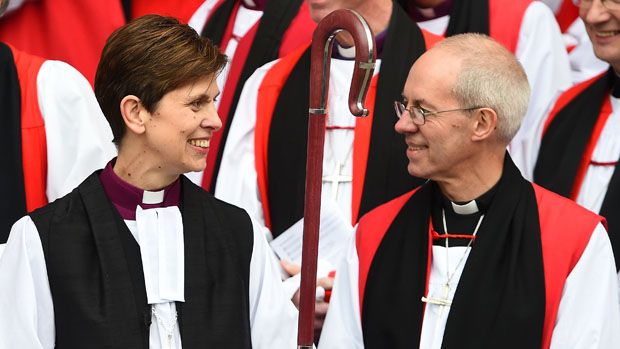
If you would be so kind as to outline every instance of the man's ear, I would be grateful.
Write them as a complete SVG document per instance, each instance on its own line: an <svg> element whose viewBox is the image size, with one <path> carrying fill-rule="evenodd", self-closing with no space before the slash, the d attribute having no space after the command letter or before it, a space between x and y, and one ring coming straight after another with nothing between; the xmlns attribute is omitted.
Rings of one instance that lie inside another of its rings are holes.
<svg viewBox="0 0 620 349"><path fill-rule="evenodd" d="M145 110L139 98L133 95L127 95L121 100L120 107L121 114L125 123L127 128L132 132L136 134L141 134L145 132L145 123L150 114Z"/></svg>
<svg viewBox="0 0 620 349"><path fill-rule="evenodd" d="M497 114L493 109L489 108L480 108L475 110L475 114L474 115L475 119L474 128L472 136L472 141L479 141L490 138L496 130L498 123L498 118Z"/></svg>

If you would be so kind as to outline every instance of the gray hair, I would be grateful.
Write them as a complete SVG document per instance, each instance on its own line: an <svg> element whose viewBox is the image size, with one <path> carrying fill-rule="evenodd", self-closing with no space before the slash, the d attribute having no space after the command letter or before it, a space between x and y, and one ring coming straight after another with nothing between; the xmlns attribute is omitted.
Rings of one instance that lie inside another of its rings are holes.
<svg viewBox="0 0 620 349"><path fill-rule="evenodd" d="M454 96L462 107L471 107L475 106L488 107L494 110L498 116L498 135L507 145L514 136L519 128L527 110L530 96L530 88L525 71L514 55L501 45L489 37L481 34L468 33L452 36L439 43L434 47L448 50L462 59L461 69L452 90Z"/></svg>

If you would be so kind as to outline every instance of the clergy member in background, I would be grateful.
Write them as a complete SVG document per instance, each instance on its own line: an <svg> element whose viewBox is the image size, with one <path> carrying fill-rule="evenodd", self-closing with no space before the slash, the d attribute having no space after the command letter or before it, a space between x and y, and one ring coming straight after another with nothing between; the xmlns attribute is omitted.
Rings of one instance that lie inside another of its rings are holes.
<svg viewBox="0 0 620 349"><path fill-rule="evenodd" d="M521 124L521 130L515 136L515 140L522 139L525 131L533 127L543 116L549 103L562 92L572 86L571 71L568 57L558 25L551 10L539 1L527 0L400 0L401 4L406 3L420 27L440 35L450 36L461 33L475 32L489 35L507 48L516 56L526 72L532 91L528 111Z"/></svg>
<svg viewBox="0 0 620 349"><path fill-rule="evenodd" d="M132 0L131 4L133 16L151 13L174 16L187 23L203 36L212 40L231 59L216 80L221 91L221 98L217 101L218 113L222 121L222 129L215 134L210 144L210 153L205 170L186 174L193 182L200 185L208 191L213 192L229 130L240 95L245 82L254 71L266 63L286 55L298 47L310 42L316 24L312 21L307 3L301 0L194 0L184 1L180 4L166 0Z"/></svg>
<svg viewBox="0 0 620 349"><path fill-rule="evenodd" d="M339 256L338 247L343 248L360 216L374 207L405 192L422 181L409 175L405 168L407 161L401 136L394 133L392 101L399 96L411 63L440 38L420 30L401 8L389 0L363 0L352 3L341 0L328 2L312 0L308 2L312 17L317 23L334 10L347 7L364 16L375 36L378 59L366 102L371 114L365 118L355 118L348 109L348 94L354 62L354 49L352 39L344 35L337 36L331 61L326 140L325 144L322 216L322 241L326 241L332 257ZM306 155L310 59L310 48L306 45L277 61L262 66L246 82L229 134L216 186L216 196L245 208L270 230L270 238L277 239L272 244L301 246L300 221L303 215ZM335 266L335 258L322 258L319 262L320 277L326 276ZM327 304L322 302L317 305L317 327L322 326L320 315L325 313ZM290 296L298 289L297 278L286 283ZM279 253L280 258L289 259L286 255Z"/></svg>
<svg viewBox="0 0 620 349"><path fill-rule="evenodd" d="M92 85L99 58L102 49L108 36L116 29L125 23L125 19L122 4L128 0L108 0L104 1L96 0L9 0L9 12L0 18L0 41L6 42L23 51L49 59L60 60L66 62L74 67L84 75Z"/></svg>
<svg viewBox="0 0 620 349"><path fill-rule="evenodd" d="M137 19L113 33L106 44L96 76L95 92L113 132L120 154L103 169L92 174L70 194L19 220L12 229L4 255L0 262L0 348L182 348L294 348L296 336L296 312L292 303L284 296L278 272L262 233L243 210L215 199L181 174L203 169L213 133L222 126L213 103L219 94L215 79L227 59L212 43L173 18L151 15Z"/></svg>
<svg viewBox="0 0 620 349"><path fill-rule="evenodd" d="M580 0L580 16L591 39L596 56L610 64L611 68L606 72L575 86L559 97L548 114L530 134L518 145L522 153L527 155L519 166L528 175L533 177L535 182L546 188L575 201L579 204L607 218L609 234L616 258L616 267L620 271L620 166L618 162L620 158L620 88L618 81L620 65L620 1Z"/></svg>
<svg viewBox="0 0 620 349"><path fill-rule="evenodd" d="M577 4L577 0L540 0L551 8L555 15L560 28L569 57L573 83L576 84L589 79L608 69L608 64L595 56L592 49L592 44L585 29L584 23L579 16L579 8Z"/></svg>
<svg viewBox="0 0 620 349"><path fill-rule="evenodd" d="M0 256L12 224L26 214L58 198L67 194L95 170L100 169L117 153L112 141L112 133L100 109L91 87L87 81L76 69L61 61L48 60L27 53L9 44L0 41L0 108L2 112L0 119L0 146L3 150L3 168L0 172L0 192L2 196L0 203ZM0 0L0 11L8 5L6 0Z"/></svg>
<svg viewBox="0 0 620 349"><path fill-rule="evenodd" d="M525 180L506 152L506 146L517 131L526 109L530 90L524 70L512 54L495 41L479 34L462 34L447 39L422 56L412 67L403 91L403 100L395 103L398 120L394 128L405 136L410 175L430 179L426 184L375 209L361 219L342 266L338 269L329 310L319 348L412 348L476 348L620 348L620 310L617 305L617 282L612 251L602 218L570 201Z"/></svg>

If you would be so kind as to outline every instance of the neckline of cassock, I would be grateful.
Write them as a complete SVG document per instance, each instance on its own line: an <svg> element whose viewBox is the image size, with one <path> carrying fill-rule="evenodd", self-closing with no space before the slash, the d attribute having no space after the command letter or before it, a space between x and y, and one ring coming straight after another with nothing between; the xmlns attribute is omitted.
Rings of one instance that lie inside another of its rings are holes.
<svg viewBox="0 0 620 349"><path fill-rule="evenodd" d="M104 191L119 213L124 220L135 220L136 214L136 208L139 206L144 209L156 208L174 206L179 206L181 194L181 187L179 178L174 182L158 191L147 191L132 185L126 182L114 173L113 169L116 159L116 157L109 162L101 173L100 178Z"/></svg>

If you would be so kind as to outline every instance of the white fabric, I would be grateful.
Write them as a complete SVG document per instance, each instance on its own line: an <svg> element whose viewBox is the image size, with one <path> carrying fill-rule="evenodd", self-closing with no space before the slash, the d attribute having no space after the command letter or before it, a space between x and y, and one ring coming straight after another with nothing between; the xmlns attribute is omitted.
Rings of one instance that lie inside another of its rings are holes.
<svg viewBox="0 0 620 349"><path fill-rule="evenodd" d="M256 118L257 92L264 75L275 62L270 62L257 70L246 82L232 123L230 127L227 142L222 159L215 192L216 197L244 208L263 225L264 229L268 232L266 227L258 189L254 152L254 134ZM331 64L328 109L328 125L347 126L355 126L355 118L348 109L348 94L354 62L336 59L332 59ZM352 166L354 130L331 130L326 132L324 151L323 168L324 175L332 174L336 162L343 164L342 174L352 176ZM339 184L336 201L337 213L346 222L351 222L352 212L352 182ZM330 193L332 189L332 184L325 182L322 187L323 193ZM375 74L380 70L380 60L377 60ZM323 200L333 200L329 195L325 195ZM318 275L318 277L325 277L327 273ZM290 286L289 291L295 287Z"/></svg>
<svg viewBox="0 0 620 349"><path fill-rule="evenodd" d="M225 53L229 60L222 71L217 78L217 83L222 95L223 95L226 83L231 67L233 58L239 43L237 39L244 37L247 33L262 17L263 11L253 10L249 9L244 6L239 6L235 21L233 28L233 36L228 43L226 47ZM199 34L205 26L206 21L216 2L211 0L206 0L191 18L189 23ZM189 173L188 178L198 185L201 185L204 171ZM216 100L216 106L219 106L221 99ZM217 154L209 154L214 157Z"/></svg>
<svg viewBox="0 0 620 349"><path fill-rule="evenodd" d="M177 206L148 209L144 210L139 205L136 210L135 231L131 230L134 237L140 246L141 257L144 273L147 298L148 303L151 304L174 301L185 301L184 294L184 250L183 227L181 212Z"/></svg>
<svg viewBox="0 0 620 349"><path fill-rule="evenodd" d="M590 164L587 170L576 202L594 212L599 212L615 167ZM616 162L620 157L620 122L620 99L610 96L612 111L601 133L592 155L592 160L599 162ZM517 143L511 144L511 156L525 177L531 181L538 156L544 123L547 117L545 117L523 138Z"/></svg>
<svg viewBox="0 0 620 349"><path fill-rule="evenodd" d="M595 76L608 68L608 64L600 60L594 55L592 45L585 29L583 21L578 16L573 23L562 33L565 45L568 49L573 47L569 54L570 63L573 83L576 84ZM550 7L553 12L557 14L563 2L570 2L573 0L540 0Z"/></svg>
<svg viewBox="0 0 620 349"><path fill-rule="evenodd" d="M54 348L55 340L54 309L48 280L45 260L38 232L30 217L26 216L19 220L13 227L3 257L0 261L0 348ZM280 280L279 271L259 226L253 222L254 233L252 257L250 265L249 294L249 303L251 334L253 348L295 348L297 328L297 310L284 294ZM150 330L150 349L163 348L167 340L166 327L154 318ZM174 318L176 310L173 302L157 303L154 309L168 320ZM182 348L177 324L170 348ZM135 226L129 225L131 231Z"/></svg>
<svg viewBox="0 0 620 349"><path fill-rule="evenodd" d="M563 91L572 85L569 61L559 27L551 10L546 5L534 0L525 11L519 32L515 55L525 70L532 90L528 110L520 129L513 141L519 142L531 128L535 126L543 115L549 103ZM418 22L419 26L436 34L443 35L447 28L449 15L432 21Z"/></svg>
<svg viewBox="0 0 620 349"><path fill-rule="evenodd" d="M43 63L37 76L38 97L39 105L45 124L47 147L47 196L49 203L69 193L94 171L103 168L112 157L116 156L116 148L112 142L113 137L110 127L99 106L91 87L86 79L76 70L64 62L47 60Z"/></svg>
<svg viewBox="0 0 620 349"><path fill-rule="evenodd" d="M617 280L613 255L607 232L599 223L594 230L588 244L581 257L567 279L564 287L551 343L551 349L573 348L577 349L616 348L620 347L620 311L618 307ZM363 348L363 341L359 308L358 279L359 264L354 239L352 239L345 259L338 269L328 312L318 349ZM448 308L442 312L439 305L427 305L424 315L420 349L433 349L441 347L443 333L449 312ZM432 263L429 287L429 293L441 294L441 286L445 283L445 247L433 246L434 257ZM451 247L449 251L451 267L462 255L465 247ZM464 265L464 262L450 282L456 286ZM452 290L450 297L454 295Z"/></svg>

